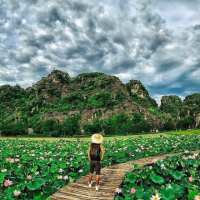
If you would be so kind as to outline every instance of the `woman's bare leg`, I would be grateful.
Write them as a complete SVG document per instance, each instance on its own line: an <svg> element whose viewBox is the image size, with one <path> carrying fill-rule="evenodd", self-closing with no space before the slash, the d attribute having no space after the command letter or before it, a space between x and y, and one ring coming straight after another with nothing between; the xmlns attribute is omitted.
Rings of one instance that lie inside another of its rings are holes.
<svg viewBox="0 0 200 200"><path fill-rule="evenodd" d="M96 185L99 185L100 175L96 175Z"/></svg>
<svg viewBox="0 0 200 200"><path fill-rule="evenodd" d="M92 173L89 173L89 183L91 183L92 179Z"/></svg>

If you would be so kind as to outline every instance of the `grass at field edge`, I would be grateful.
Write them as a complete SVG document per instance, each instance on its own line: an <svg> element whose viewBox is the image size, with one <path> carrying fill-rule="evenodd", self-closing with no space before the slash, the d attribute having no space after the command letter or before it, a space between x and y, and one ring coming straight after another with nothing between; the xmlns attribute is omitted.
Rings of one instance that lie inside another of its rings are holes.
<svg viewBox="0 0 200 200"><path fill-rule="evenodd" d="M200 135L200 129L190 129L192 130L174 131L170 131L154 133L150 133L133 135L120 135L104 136L104 140L115 140L128 139L141 137L144 138L154 138L162 136L179 135L188 135L195 134ZM43 141L41 140L50 141L57 141L61 140L76 141L89 141L91 140L90 136L88 137L36 137L25 135L27 136L6 137L8 136L0 137L0 139L10 139L29 140L34 140Z"/></svg>

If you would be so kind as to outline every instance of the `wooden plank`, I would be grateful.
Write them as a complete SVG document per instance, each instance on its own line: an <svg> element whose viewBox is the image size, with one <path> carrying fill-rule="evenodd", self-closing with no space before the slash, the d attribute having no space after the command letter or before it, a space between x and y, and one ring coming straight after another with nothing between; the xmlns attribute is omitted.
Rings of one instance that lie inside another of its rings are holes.
<svg viewBox="0 0 200 200"><path fill-rule="evenodd" d="M69 191L62 190L64 191L60 192L60 194L61 192L63 196L66 195L69 197L72 197L70 196L78 198L94 199L95 199L97 196L99 200L100 199L106 200L106 199L114 197L114 195L115 194L111 193L100 192L100 189L99 191L95 191L95 190L92 192L93 191L89 192L77 190Z"/></svg>

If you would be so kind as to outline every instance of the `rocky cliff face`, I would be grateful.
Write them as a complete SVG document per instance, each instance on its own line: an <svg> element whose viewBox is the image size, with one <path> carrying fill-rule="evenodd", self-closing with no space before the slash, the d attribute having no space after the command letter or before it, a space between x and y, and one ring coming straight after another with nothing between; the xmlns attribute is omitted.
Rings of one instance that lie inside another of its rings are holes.
<svg viewBox="0 0 200 200"><path fill-rule="evenodd" d="M140 81L136 80L131 80L130 82L126 84L127 90L129 91L130 95L132 98L132 100L145 107L146 108L152 107L156 107L157 108L158 106L156 102L153 98L151 98L148 92L145 87L144 87Z"/></svg>
<svg viewBox="0 0 200 200"><path fill-rule="evenodd" d="M163 96L161 100L160 110L162 110L164 112L172 114L175 116L179 114L183 104L181 99L177 96L175 95L171 95L169 96Z"/></svg>
<svg viewBox="0 0 200 200"><path fill-rule="evenodd" d="M187 116L193 116L194 121L192 126L191 127L191 128L195 128L199 126L200 122L200 94L198 93L197 93L190 95L186 96L184 100L183 101L184 107L183 109L187 111Z"/></svg>
<svg viewBox="0 0 200 200"><path fill-rule="evenodd" d="M186 118L189 118L194 121L190 124L189 128L195 128L199 125L200 121L200 94L198 93L195 94L186 96L184 100L182 101L178 96L174 95L167 96L163 96L161 100L161 104L160 108L163 112L168 113L170 113L175 120L182 120Z"/></svg>
<svg viewBox="0 0 200 200"><path fill-rule="evenodd" d="M52 119L59 123L63 123L69 117L81 116L79 123L81 128L84 124L92 124L95 119L103 120L123 112L131 118L134 112L138 113L150 124L151 130L154 130L163 128L166 122L171 121L175 126L177 122L185 117L193 116L193 126L196 128L200 121L200 94L196 94L188 96L183 101L177 96L163 96L161 102L160 110L155 100L151 98L148 92L141 82L136 80L131 80L128 84L123 84L121 80L117 77L96 72L94 73L84 73L72 78L68 74L58 70L54 70L46 77L44 77L34 85L26 89L23 89L18 86L13 87L9 86L0 86L0 102L1 114L0 121L3 122L5 120L15 123L21 120L25 123L33 124L39 121ZM153 113L149 111L156 111Z"/></svg>
<svg viewBox="0 0 200 200"><path fill-rule="evenodd" d="M113 115L117 115L123 111L127 115L131 117L133 112L137 112L141 114L149 123L152 123L152 130L161 125L164 124L168 115L162 114L166 117L158 117L161 119L159 120L148 111L148 107L158 107L156 101L149 96L148 92L145 88L140 81L132 80L127 84L123 84L118 77L108 75L101 73L85 73L81 74L74 78L70 78L69 75L59 71L54 71L46 78L44 78L31 88L28 90L33 90L37 92L41 87L43 93L45 97L44 102L49 103L47 102L56 101L56 97L52 97L48 92L49 88L57 88L61 93L59 98L70 97L72 94L83 97L83 101L87 101L90 97L99 94L105 94L109 93L111 98L112 102L119 102L111 108L108 108L106 105L99 108L88 106L82 109L77 109L69 110L64 113L55 111L56 112L45 112L42 116L41 114L40 120L56 119L60 124L65 121L68 116L75 116L79 114L82 116L80 122L81 127L84 124L92 124L95 118L99 118L99 120L107 119ZM61 84L60 80L65 80ZM57 75L57 74L59 74L59 79ZM60 78L62 76L65 78Z"/></svg>

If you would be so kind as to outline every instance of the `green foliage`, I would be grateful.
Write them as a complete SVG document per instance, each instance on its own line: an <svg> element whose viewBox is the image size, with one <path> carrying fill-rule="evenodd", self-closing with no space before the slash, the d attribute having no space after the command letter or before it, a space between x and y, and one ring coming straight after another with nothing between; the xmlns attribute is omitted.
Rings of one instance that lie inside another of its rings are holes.
<svg viewBox="0 0 200 200"><path fill-rule="evenodd" d="M58 124L55 120L49 119L51 120L42 121L38 121L40 122L35 123L33 127L34 133L38 134L42 134L44 133L47 135L54 136L52 137L67 136L73 136L74 134L77 135L81 134L80 129L80 127L78 123L82 116L78 115L74 117L68 117L64 123L60 123Z"/></svg>
<svg viewBox="0 0 200 200"><path fill-rule="evenodd" d="M51 136L54 137L59 137L60 135L59 131L57 130L55 130L51 132Z"/></svg>
<svg viewBox="0 0 200 200"><path fill-rule="evenodd" d="M144 108L149 108L149 107L153 109L155 108L155 110L157 109L158 111L157 107L157 103L155 102L156 101L150 98L146 98L146 99L140 97L136 94L135 93L131 93L131 97L133 101L140 105L146 107Z"/></svg>
<svg viewBox="0 0 200 200"><path fill-rule="evenodd" d="M150 126L142 116L138 113L133 113L133 117L132 121L133 125L133 130L131 130L135 133L148 132L149 132L150 128Z"/></svg>
<svg viewBox="0 0 200 200"><path fill-rule="evenodd" d="M66 121L62 124L62 128L61 129L62 135L69 135L67 136L79 135L81 134L80 127L78 123L81 118L81 117L82 116L78 115L74 117L68 117Z"/></svg>
<svg viewBox="0 0 200 200"><path fill-rule="evenodd" d="M61 98L59 101L57 101L55 105L57 111L59 108L59 110L64 112L65 111L76 108L77 109L81 109L85 107L87 103L83 96L81 94L77 94L73 93L69 96Z"/></svg>
<svg viewBox="0 0 200 200"><path fill-rule="evenodd" d="M93 124L83 124L83 128L85 136L86 135L91 135L95 133L101 132L102 130L100 122L98 119L98 118L94 120Z"/></svg>
<svg viewBox="0 0 200 200"><path fill-rule="evenodd" d="M3 124L0 126L1 134L7 136L14 136L19 135L23 134L21 135L26 135L27 133L27 126L21 122L15 123L10 123L6 122L8 123Z"/></svg>
<svg viewBox="0 0 200 200"><path fill-rule="evenodd" d="M56 96L58 98L62 97L61 96L61 91L60 91L56 88L48 88L48 91L47 89L48 94L50 94L52 96Z"/></svg>
<svg viewBox="0 0 200 200"><path fill-rule="evenodd" d="M187 114L187 110L181 110L180 113L180 117L182 118L186 116Z"/></svg>
<svg viewBox="0 0 200 200"><path fill-rule="evenodd" d="M0 86L0 101L1 103L6 102L12 102L16 99L20 99L20 98L25 96L25 92L24 89L20 88L19 86L15 86L13 87L9 85L2 85L4 86Z"/></svg>
<svg viewBox="0 0 200 200"><path fill-rule="evenodd" d="M45 90L45 85L43 84L39 86L38 85L37 92L38 94L42 94L42 90Z"/></svg>
<svg viewBox="0 0 200 200"><path fill-rule="evenodd" d="M175 129L174 128L174 126L172 122L169 121L165 123L163 129L167 131Z"/></svg>
<svg viewBox="0 0 200 200"><path fill-rule="evenodd" d="M152 199L157 193L159 199L167 200L182 199L186 200L187 199L191 200L196 199L195 196L199 195L199 188L198 184L199 176L198 169L199 157L200 155L194 156L191 161L190 154L184 153L186 154L177 155L172 157L168 157L151 165L151 169L149 166L144 166L140 168L138 167L134 167L134 171L126 173L126 177L121 186L121 193L116 196L115 200L120 199ZM135 187L135 193L131 195L131 189ZM193 180L190 182L188 177L192 177ZM183 157L186 158L188 159L183 159ZM171 149L169 146L167 148Z"/></svg>
<svg viewBox="0 0 200 200"><path fill-rule="evenodd" d="M102 127L106 135L114 135L125 134L130 133L132 125L130 120L127 115L125 115L122 111L120 114L115 116L111 116L108 120L102 120Z"/></svg>
<svg viewBox="0 0 200 200"><path fill-rule="evenodd" d="M73 77L72 82L74 84L79 84L83 81L82 80L80 76L78 76L74 78Z"/></svg>
<svg viewBox="0 0 200 200"><path fill-rule="evenodd" d="M151 114L156 115L163 113L164 112L160 111L158 108L153 107L149 107L148 110Z"/></svg>
<svg viewBox="0 0 200 200"><path fill-rule="evenodd" d="M94 94L96 95L89 96L88 101L88 106L93 107L99 108L104 107L109 107L114 105L114 103L111 97L111 93L109 92L103 93L105 92L100 92L98 93Z"/></svg>
<svg viewBox="0 0 200 200"><path fill-rule="evenodd" d="M80 93L82 94L86 94L93 90L93 89L97 86L93 84L96 82L93 81L91 81L87 84L89 85L82 85L80 89L81 90Z"/></svg>
<svg viewBox="0 0 200 200"><path fill-rule="evenodd" d="M89 78L93 78L100 77L106 75L104 73L95 72L91 73L83 73L78 76Z"/></svg>
<svg viewBox="0 0 200 200"><path fill-rule="evenodd" d="M74 86L71 86L70 89L71 92L74 92L75 91Z"/></svg>
<svg viewBox="0 0 200 200"><path fill-rule="evenodd" d="M187 118L183 118L178 121L177 124L177 128L182 129L188 129L190 126L191 125L194 123L194 117L192 116L188 116Z"/></svg>
<svg viewBox="0 0 200 200"><path fill-rule="evenodd" d="M137 96L139 95L135 94L131 94L132 100L140 105L142 104L142 99Z"/></svg>
<svg viewBox="0 0 200 200"><path fill-rule="evenodd" d="M8 169L0 174L0 199L45 199L50 196L64 186L71 182L79 179L80 177L89 173L89 164L87 154L89 143L88 141L77 140L77 142L61 139L57 141L54 140L49 142L45 141L23 140L17 139L10 139L0 140L1 153L0 166L4 169ZM194 190L199 191L199 181L200 177L199 170L199 163L200 155L194 157L196 158L191 160L190 153L184 153L177 158L173 157L152 164L152 169L149 169L149 166L140 167L134 165L134 172L128 172L122 184L122 199L133 199L135 194L139 200L145 194L148 200L157 192L162 195L162 199L174 195L173 199L194 199L194 195L199 194ZM109 166L121 163L135 160L146 157L158 156L164 154L183 152L187 149L191 150L196 150L199 148L200 138L195 135L189 136L176 136L157 138L146 138L137 137L130 139L119 139L119 137L112 140L105 140L103 145L106 148L103 166ZM11 180L14 184L10 187L4 187L5 180ZM16 197L13 192L15 190L21 191L20 195ZM136 189L134 196L131 192L132 187ZM191 182L188 181L191 175L195 179ZM31 180L27 179L27 176L32 176ZM65 177L61 181L59 176ZM163 163L166 169L163 169Z"/></svg>
<svg viewBox="0 0 200 200"><path fill-rule="evenodd" d="M161 101L160 111L161 109L164 112L169 113L171 114L173 118L177 119L178 116L181 110L182 110L183 104L181 100L178 96L174 95L169 95L171 96L164 96ZM184 114L183 112L182 114Z"/></svg>
<svg viewBox="0 0 200 200"><path fill-rule="evenodd" d="M57 72L56 76L59 81L63 84L69 84L70 82L70 81L68 77L64 77L62 74L58 73Z"/></svg>
<svg viewBox="0 0 200 200"><path fill-rule="evenodd" d="M100 86L99 84L100 89L105 89L106 87L107 86L113 81L109 79L110 80L107 80L101 81Z"/></svg>
<svg viewBox="0 0 200 200"><path fill-rule="evenodd" d="M116 101L119 103L121 103L124 99L124 95L122 91L118 91L116 95L115 100Z"/></svg>
<svg viewBox="0 0 200 200"><path fill-rule="evenodd" d="M185 105L189 105L190 106L194 104L195 104L199 105L200 101L200 94L198 93L194 93L194 94L186 96L183 102L184 102Z"/></svg>
<svg viewBox="0 0 200 200"><path fill-rule="evenodd" d="M50 120L43 121L41 128L41 133L48 133L49 136L50 134L54 129L54 128L56 125L57 124L56 121L52 120L54 119L48 119Z"/></svg>
<svg viewBox="0 0 200 200"><path fill-rule="evenodd" d="M127 102L133 103L133 101L148 109L151 114L164 123L172 116L174 124L178 123L176 128L186 129L195 127L195 122L193 116L200 112L200 94L197 93L186 97L183 104L177 97L171 97L169 106L163 107L164 110L160 111L155 102L149 95L147 91L140 81L133 80L129 83L120 87L119 80L116 76L108 76L105 74L96 72L92 73L85 73L81 74L76 77L71 79L68 74L63 73L58 70L54 70L53 77L61 83L51 82L51 80L44 78L39 82L31 87L24 89L17 85L13 87L8 85L0 86L0 124L5 120L12 124L20 122L27 127L33 127L34 125L37 134L42 134L42 129L47 134L61 135L68 134L63 132L62 125L56 122L52 130L47 130L39 122L44 115L48 112L53 113L59 111L61 115L68 115L69 111L76 111L80 113L84 110L94 109L98 110L103 109L97 115L98 119L102 116L102 112L106 112L117 113L113 112L114 106L119 104L126 98ZM117 134L136 133L150 130L149 129L149 125L144 119L140 118L136 124L133 120L138 120L137 117L133 118L129 116L127 118L124 116L111 116L110 119L100 121L99 124L108 134L112 133ZM97 123L85 124L84 129L87 134L92 133L99 129ZM130 91L135 84L139 84L139 88L146 98L140 98L138 94L134 94ZM119 86L118 90L110 90L114 86L112 85ZM171 116L162 114L166 111L170 113ZM171 125L166 124L167 131ZM57 127L58 132L52 133L56 128ZM8 126L8 130L10 130L8 123L4 126ZM14 130L9 133L14 135ZM130 97L126 95L128 90ZM69 95L63 98L62 95ZM20 115L16 117L16 113ZM80 123L76 126L80 127ZM179 116L181 120L178 121ZM65 87L66 91L63 90Z"/></svg>
<svg viewBox="0 0 200 200"><path fill-rule="evenodd" d="M133 113L133 118L131 119L123 112L122 111L119 115L113 116L112 116L106 120L102 120L101 122L101 126L105 134L108 135L132 134L144 132L149 132L150 128L149 124L142 118L140 114L136 113Z"/></svg>
<svg viewBox="0 0 200 200"><path fill-rule="evenodd" d="M78 105L82 102L84 101L84 97L82 95L78 95L74 93L73 92L70 96L64 97L59 101L61 104L65 104Z"/></svg>

